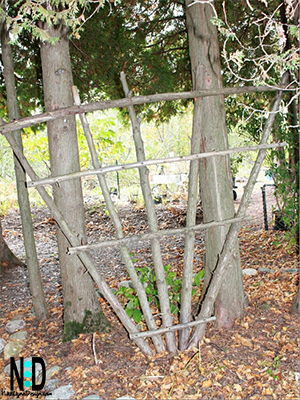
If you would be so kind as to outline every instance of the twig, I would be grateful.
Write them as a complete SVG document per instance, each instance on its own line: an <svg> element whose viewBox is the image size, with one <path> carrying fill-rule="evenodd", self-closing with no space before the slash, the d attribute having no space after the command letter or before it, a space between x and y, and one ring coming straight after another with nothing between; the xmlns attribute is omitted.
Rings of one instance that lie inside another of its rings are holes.
<svg viewBox="0 0 300 400"><path fill-rule="evenodd" d="M251 215L239 218L233 218L222 221L214 221L193 226L166 230L157 231L157 232L134 235L120 239L109 240L96 243L77 246L69 247L69 254L73 254L79 251L93 250L105 247L111 247L134 243L134 242L150 240L156 238L173 235L182 234L192 231L205 230L217 226L227 225L235 222L239 222L252 219Z"/></svg>
<svg viewBox="0 0 300 400"><path fill-rule="evenodd" d="M253 146L245 147L234 148L226 150L218 151L212 151L210 152L193 154L185 156L180 156L161 159L152 159L128 164L110 165L112 166L105 167L89 170L77 172L70 174L62 175L54 177L50 177L42 179L37 179L27 183L27 187L35 187L43 185L48 185L58 183L66 180L89 176L93 175L104 174L117 171L121 171L136 168L141 168L147 166L167 163L187 161L206 158L210 157L221 156L241 152L251 151L255 151L263 149L268 149L287 146L286 142L281 143L271 144L262 144Z"/></svg>
<svg viewBox="0 0 300 400"><path fill-rule="evenodd" d="M72 115L106 109L126 107L130 105L136 105L154 103L164 101L173 101L185 99L191 99L201 97L221 95L226 95L262 92L270 92L279 90L294 90L294 87L279 86L273 87L267 86L249 86L225 88L209 90L199 90L187 92L175 93L166 93L143 96L139 96L128 98L90 103L85 105L68 107L20 119L6 124L0 128L0 134L8 133L15 130L24 128L45 122Z"/></svg>
<svg viewBox="0 0 300 400"><path fill-rule="evenodd" d="M96 352L95 347L95 337L96 333L93 333L92 340L92 347L94 356L95 364L96 365L101 362L103 361L100 360L98 361Z"/></svg>
<svg viewBox="0 0 300 400"><path fill-rule="evenodd" d="M103 361L99 359L100 360L98 360L95 347L95 340L96 332L93 333L92 343L92 347L94 355L95 365L97 365L101 363L103 363Z"/></svg>

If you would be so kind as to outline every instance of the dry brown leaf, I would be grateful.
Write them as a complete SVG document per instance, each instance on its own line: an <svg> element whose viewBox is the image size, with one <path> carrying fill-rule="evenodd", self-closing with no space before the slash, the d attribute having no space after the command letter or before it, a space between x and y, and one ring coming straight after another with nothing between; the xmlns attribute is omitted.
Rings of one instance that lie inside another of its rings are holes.
<svg viewBox="0 0 300 400"><path fill-rule="evenodd" d="M234 384L233 386L234 388L237 392L241 392L242 391L242 387L238 384Z"/></svg>
<svg viewBox="0 0 300 400"><path fill-rule="evenodd" d="M237 335L234 336L235 342L237 342L237 343L250 348L253 348L253 344L252 341L237 334Z"/></svg>
<svg viewBox="0 0 300 400"><path fill-rule="evenodd" d="M211 386L212 386L212 381L210 380L205 380L207 381L203 381L202 386L203 388L207 388Z"/></svg>

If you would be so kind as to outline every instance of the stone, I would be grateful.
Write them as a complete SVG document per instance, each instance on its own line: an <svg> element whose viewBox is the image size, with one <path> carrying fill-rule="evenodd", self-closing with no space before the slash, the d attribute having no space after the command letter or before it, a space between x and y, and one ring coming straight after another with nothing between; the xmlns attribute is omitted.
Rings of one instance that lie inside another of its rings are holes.
<svg viewBox="0 0 300 400"><path fill-rule="evenodd" d="M37 380L42 370L42 368L40 364L38 362L36 365L36 378ZM10 362L4 369L4 373L8 375L10 375ZM16 360L16 366L20 374L20 360ZM24 372L27 371L33 372L32 371L32 367L25 367L24 365ZM25 362L28 361L32 362L32 360L29 356L29 358L26 358L23 360L25 364ZM45 366L47 366L47 363L44 359ZM14 341L10 343L19 343Z"/></svg>
<svg viewBox="0 0 300 400"><path fill-rule="evenodd" d="M90 394L92 395L88 395L88 396L81 399L82 400L103 400L101 397L95 394Z"/></svg>
<svg viewBox="0 0 300 400"><path fill-rule="evenodd" d="M27 339L28 335L27 331L19 331L17 332L16 332L11 335L10 335L9 339L12 340L19 340L23 341Z"/></svg>
<svg viewBox="0 0 300 400"><path fill-rule="evenodd" d="M58 389L53 390L51 395L47 396L47 400L66 400L71 399L71 398L75 393L75 391L73 389L71 384L67 384L69 385L62 386L57 388Z"/></svg>
<svg viewBox="0 0 300 400"><path fill-rule="evenodd" d="M11 358L9 357L13 357L20 352L25 345L26 344L22 341L17 341L13 340L5 345L4 350L4 360L7 360Z"/></svg>
<svg viewBox="0 0 300 400"><path fill-rule="evenodd" d="M58 386L58 384L59 380L57 379L51 379L47 380L46 378L46 383L43 389L45 391L51 392L55 390Z"/></svg>
<svg viewBox="0 0 300 400"><path fill-rule="evenodd" d="M128 396L123 396L116 399L117 400L136 400L132 397Z"/></svg>
<svg viewBox="0 0 300 400"><path fill-rule="evenodd" d="M46 380L51 379L53 375L59 371L60 369L60 367L58 366L54 366L50 367L47 371L46 369Z"/></svg>
<svg viewBox="0 0 300 400"><path fill-rule="evenodd" d="M0 353L2 353L4 348L7 343L4 339L0 338Z"/></svg>
<svg viewBox="0 0 300 400"><path fill-rule="evenodd" d="M263 312L269 310L270 308L270 304L268 303L261 303L263 304L259 305L258 310L259 308L259 311Z"/></svg>
<svg viewBox="0 0 300 400"><path fill-rule="evenodd" d="M24 320L20 319L15 319L17 320L13 320L6 324L5 329L5 331L9 333L13 333L22 329L26 326L26 324Z"/></svg>
<svg viewBox="0 0 300 400"><path fill-rule="evenodd" d="M120 287L133 288L132 281L130 280L126 280L128 281L122 281L118 283L118 289L122 288Z"/></svg>
<svg viewBox="0 0 300 400"><path fill-rule="evenodd" d="M273 269L265 268L259 268L258 271L265 273L274 273L275 271Z"/></svg>
<svg viewBox="0 0 300 400"><path fill-rule="evenodd" d="M256 270L252 268L247 268L242 270L243 275L249 276L253 276L257 274L257 270Z"/></svg>

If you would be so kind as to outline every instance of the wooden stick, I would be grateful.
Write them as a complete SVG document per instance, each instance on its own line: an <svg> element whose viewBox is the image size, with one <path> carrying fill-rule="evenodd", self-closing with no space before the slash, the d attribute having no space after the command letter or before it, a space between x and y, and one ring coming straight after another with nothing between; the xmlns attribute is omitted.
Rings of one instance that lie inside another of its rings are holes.
<svg viewBox="0 0 300 400"><path fill-rule="evenodd" d="M163 326L173 326L173 320L171 310L170 303L163 262L159 240L156 237L150 240L152 257L156 278L156 282L160 307L162 315ZM149 178L149 169L144 165L139 171L140 184L144 200L148 223L149 231L155 234L158 230L158 226L156 214L152 196ZM145 150L140 128L140 121L137 117L133 106L129 104L128 109L132 127L132 132L136 155L138 162L145 162ZM171 332L165 333L165 338L167 350L173 353L177 352L176 340L175 335ZM131 93L128 87L125 74L122 70L120 77L125 95L125 97L131 98Z"/></svg>
<svg viewBox="0 0 300 400"><path fill-rule="evenodd" d="M175 93L167 93L133 97L114 100L103 101L91 103L85 105L68 107L20 119L6 124L0 128L0 133L4 134L15 130L24 128L45 122L72 115L114 108L120 108L142 104L146 104L164 101L170 101L203 97L210 96L240 94L262 92L271 92L279 90L295 90L294 86L280 86L276 87L264 86L244 86L242 87L237 87L208 90L199 90L187 92Z"/></svg>
<svg viewBox="0 0 300 400"><path fill-rule="evenodd" d="M131 169L136 168L140 168L147 166L167 163L188 161L192 160L205 158L218 156L222 156L239 152L254 151L264 149L268 149L282 147L286 146L288 144L284 142L276 144L262 144L253 146L245 147L234 148L226 150L209 152L204 153L200 153L184 156L170 157L172 158L157 159L145 160L145 161L126 164L114 165L97 169L82 171L70 174L30 181L26 183L28 187L35 187L43 185L49 185L61 182L62 181L100 174L104 174L112 172Z"/></svg>
<svg viewBox="0 0 300 400"><path fill-rule="evenodd" d="M72 254L82 251L93 250L105 247L109 247L118 246L126 244L129 244L140 241L152 240L150 239L166 236L181 234L191 231L195 231L208 229L212 227L229 224L236 222L239 222L243 220L250 220L253 218L250 216L246 217L234 218L218 222L219 221L215 221L208 223L204 223L193 226L181 228L178 228L137 235L133 235L125 238L112 240L103 241L96 243L78 246L69 248L69 253Z"/></svg>
<svg viewBox="0 0 300 400"><path fill-rule="evenodd" d="M206 323L210 321L216 320L216 316L211 316L213 317L205 318L187 323L174 325L170 327L158 329L154 331L142 331L144 332L130 334L129 336L131 339L138 338L142 338L151 336L161 334L168 332L175 331L192 327L199 324Z"/></svg>

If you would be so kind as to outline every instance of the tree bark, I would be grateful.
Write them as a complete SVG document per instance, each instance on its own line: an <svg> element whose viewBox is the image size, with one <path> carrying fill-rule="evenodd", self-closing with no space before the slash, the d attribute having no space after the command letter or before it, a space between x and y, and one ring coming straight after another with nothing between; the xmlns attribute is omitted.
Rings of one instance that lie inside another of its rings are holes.
<svg viewBox="0 0 300 400"><path fill-rule="evenodd" d="M26 175L16 156L14 156L14 163L16 179L18 200L22 224L22 230L25 249L28 272L31 292L36 318L41 321L47 318L48 314L47 306L45 296L43 290L42 282L37 255L33 230L30 205L28 192L26 186ZM9 43L9 34L4 23L1 23L1 37L2 59L3 64L6 90L8 111L10 120L17 120L19 117L19 112L14 73L13 60L11 46ZM21 131L17 130L12 133L16 139L20 148L22 149L22 140Z"/></svg>
<svg viewBox="0 0 300 400"><path fill-rule="evenodd" d="M186 0L187 12L186 12L193 83L199 89L214 90L222 88L222 84L217 31L215 26L210 21L214 16L211 4L196 3L189 7L191 0ZM229 156L201 160L199 172L200 176L200 190L203 207L203 222L220 221L234 217L234 207L232 191L232 180ZM225 274L222 285L215 303L215 313L217 327L231 328L237 318L243 317L244 313L245 296L243 286L238 244L239 240L235 239L233 244L235 257L230 257L228 261L231 267ZM201 111L202 117L198 128L200 132L200 144L201 152L206 152L214 150L226 150L228 147L223 96L215 96L202 98ZM228 226L209 228L205 233L205 275L202 299L204 298L218 261L228 230Z"/></svg>
<svg viewBox="0 0 300 400"><path fill-rule="evenodd" d="M103 330L109 325L102 311L97 298L93 281L78 257L67 254L69 243L61 231L57 229L57 234L64 303L64 328L63 341L71 340L76 334L73 327L84 332ZM73 104L72 93L72 74L70 62L68 32L61 24L53 27L45 26L50 36L60 38L53 44L46 42L41 43L41 53L45 107L46 111L52 111L59 108L68 107ZM47 126L51 169L51 176L76 172L80 170L75 116L67 117L48 122ZM53 188L54 201L72 232L78 239L78 243L86 243L83 197L80 178L61 183ZM89 326L82 326L86 320L87 312L91 315L89 319Z"/></svg>

